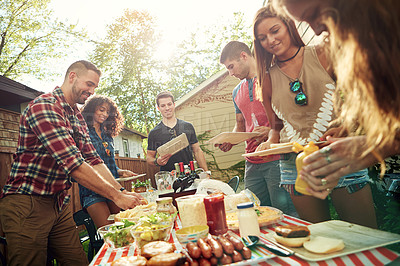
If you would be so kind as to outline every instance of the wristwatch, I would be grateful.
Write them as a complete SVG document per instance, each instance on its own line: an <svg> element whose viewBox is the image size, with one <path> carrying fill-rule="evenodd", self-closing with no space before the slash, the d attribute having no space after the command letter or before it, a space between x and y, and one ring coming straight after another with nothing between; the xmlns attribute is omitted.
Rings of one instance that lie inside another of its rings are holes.
<svg viewBox="0 0 400 266"><path fill-rule="evenodd" d="M160 167L162 166L157 163L157 158L154 160L154 164L159 167Z"/></svg>

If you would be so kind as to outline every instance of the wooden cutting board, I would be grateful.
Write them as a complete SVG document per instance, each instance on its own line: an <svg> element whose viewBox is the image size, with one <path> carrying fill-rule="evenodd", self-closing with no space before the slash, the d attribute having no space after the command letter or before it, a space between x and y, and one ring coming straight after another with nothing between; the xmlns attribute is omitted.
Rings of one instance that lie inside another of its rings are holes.
<svg viewBox="0 0 400 266"><path fill-rule="evenodd" d="M260 135L260 133L258 132L222 132L216 136L211 139L207 141L207 143L214 144L221 144L225 142L233 144L237 144L242 142L250 138L255 137Z"/></svg>
<svg viewBox="0 0 400 266"><path fill-rule="evenodd" d="M169 154L173 155L183 149L190 145L189 144L187 137L185 133L183 133L178 136L174 138L166 143L157 148L157 153L161 156L165 156L163 155Z"/></svg>
<svg viewBox="0 0 400 266"><path fill-rule="evenodd" d="M295 253L296 256L309 261L316 261L325 260L362 251L384 246L395 243L400 242L400 235L398 234L382 231L338 220L329 221L313 224L308 226L311 233L311 238L315 236L320 236L332 238L341 239L344 241L345 247L343 250L337 252L326 254L317 254L309 252L303 248L291 248Z"/></svg>
<svg viewBox="0 0 400 266"><path fill-rule="evenodd" d="M293 146L284 146L282 147L272 148L260 151L258 151L250 153L243 154L241 155L245 157L264 156L276 154L280 154L289 153L293 152L292 147Z"/></svg>

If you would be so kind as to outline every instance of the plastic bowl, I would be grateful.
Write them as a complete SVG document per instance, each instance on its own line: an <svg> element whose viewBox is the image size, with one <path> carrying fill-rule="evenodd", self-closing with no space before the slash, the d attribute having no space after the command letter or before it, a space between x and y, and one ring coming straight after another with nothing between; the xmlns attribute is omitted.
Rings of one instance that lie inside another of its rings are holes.
<svg viewBox="0 0 400 266"><path fill-rule="evenodd" d="M113 249L123 248L131 245L134 244L135 240L130 233L130 230L136 227L138 225L131 225L131 226L119 229L115 228L117 226L121 226L124 224L120 222L115 223L103 226L98 229L98 233L101 235L105 242L109 244Z"/></svg>
<svg viewBox="0 0 400 266"><path fill-rule="evenodd" d="M208 235L209 231L209 227L206 225L195 225L197 226L193 226L185 227L176 231L176 235L178 240L181 244L185 244L189 242L195 242L200 238L204 238Z"/></svg>
<svg viewBox="0 0 400 266"><path fill-rule="evenodd" d="M144 245L150 242L157 241L168 241L170 237L171 231L174 224L174 222L166 224L161 224L148 226L144 226L142 227L140 223L137 227L132 228L130 231L131 234L134 238L137 246L140 248Z"/></svg>

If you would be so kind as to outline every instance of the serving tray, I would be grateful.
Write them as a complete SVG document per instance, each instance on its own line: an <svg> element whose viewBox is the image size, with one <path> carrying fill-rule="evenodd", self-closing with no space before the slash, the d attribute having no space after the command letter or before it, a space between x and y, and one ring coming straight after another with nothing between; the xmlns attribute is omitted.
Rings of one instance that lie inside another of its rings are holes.
<svg viewBox="0 0 400 266"><path fill-rule="evenodd" d="M233 144L237 144L242 142L253 137L259 136L261 134L258 132L222 132L216 136L211 139L207 141L207 143L214 144L221 144L225 142Z"/></svg>
<svg viewBox="0 0 400 266"><path fill-rule="evenodd" d="M289 248L294 251L296 256L309 261L315 261L326 260L341 256L359 252L383 246L395 243L400 242L400 235L371 228L339 220L333 220L314 224L308 226L311 233L311 237L320 236L331 238L342 239L346 247L342 250L337 252L325 254L320 254L312 253L303 248Z"/></svg>

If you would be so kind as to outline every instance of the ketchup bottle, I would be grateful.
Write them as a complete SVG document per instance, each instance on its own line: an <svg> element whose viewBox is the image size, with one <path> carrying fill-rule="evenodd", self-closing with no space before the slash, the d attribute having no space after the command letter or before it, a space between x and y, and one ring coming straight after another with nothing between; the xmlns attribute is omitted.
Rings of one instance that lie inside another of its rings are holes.
<svg viewBox="0 0 400 266"><path fill-rule="evenodd" d="M213 235L220 235L226 233L228 229L224 204L224 195L219 193L220 194L213 194L206 196L203 200L205 207L207 219L207 224L209 227L209 233Z"/></svg>
<svg viewBox="0 0 400 266"><path fill-rule="evenodd" d="M295 190L299 192L306 195L312 195L305 189L308 187L308 183L302 179L300 177L300 172L303 167L305 164L303 163L303 159L307 156L316 151L319 150L319 147L315 145L313 141L311 141L304 147L299 144L295 142L293 145L293 151L298 152L302 150L304 151L300 153L299 153L296 158L296 164L297 176L295 184Z"/></svg>

